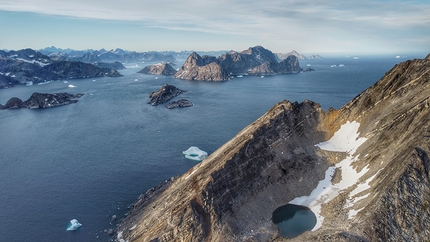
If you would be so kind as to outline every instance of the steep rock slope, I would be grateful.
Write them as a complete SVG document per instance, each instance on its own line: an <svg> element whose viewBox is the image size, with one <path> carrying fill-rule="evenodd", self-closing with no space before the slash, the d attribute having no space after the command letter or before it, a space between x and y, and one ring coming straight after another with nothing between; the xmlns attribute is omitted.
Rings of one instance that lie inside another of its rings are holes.
<svg viewBox="0 0 430 242"><path fill-rule="evenodd" d="M328 169L336 168L337 179L332 179L325 198L319 201L321 208L319 216L324 218L322 225L313 231L305 232L291 241L425 241L430 235L430 213L429 209L430 179L430 140L430 54L426 59L407 61L397 65L376 83L338 110L323 111L318 104L308 101L299 104L286 101L277 104L263 116L245 128L206 159L181 176L174 179L140 197L127 218L119 225L117 240L146 241L283 241L276 226L271 221L272 212L278 207L284 205L298 197L309 195L325 177ZM331 138L343 125L351 122L359 124L358 136L366 139L353 154L323 150L316 145ZM359 176L348 177L340 163ZM351 184L343 188L339 188L343 180L353 178ZM351 163L344 164L345 157L351 157Z"/></svg>

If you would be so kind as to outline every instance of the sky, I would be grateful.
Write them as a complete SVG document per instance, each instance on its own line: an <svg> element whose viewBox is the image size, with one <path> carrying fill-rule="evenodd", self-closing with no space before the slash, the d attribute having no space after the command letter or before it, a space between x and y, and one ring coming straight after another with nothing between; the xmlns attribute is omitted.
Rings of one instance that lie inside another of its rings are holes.
<svg viewBox="0 0 430 242"><path fill-rule="evenodd" d="M17 50L25 48L39 49L51 46L80 50L89 49L111 49L120 48L133 51L161 51L170 50L179 51L186 50L207 51L230 50L242 51L252 46L260 45L276 53L285 53L294 50L303 53L430 53L430 0L355 0L274 0L270 1L254 0L218 0L214 1L196 0L102 0L0 0L0 49Z"/></svg>

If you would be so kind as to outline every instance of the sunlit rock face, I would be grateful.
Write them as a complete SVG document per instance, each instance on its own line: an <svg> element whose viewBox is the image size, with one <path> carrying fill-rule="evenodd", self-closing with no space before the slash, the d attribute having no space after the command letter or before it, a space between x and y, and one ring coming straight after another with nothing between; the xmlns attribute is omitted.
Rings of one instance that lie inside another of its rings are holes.
<svg viewBox="0 0 430 242"><path fill-rule="evenodd" d="M311 209L316 208L317 225L310 231L305 232L288 241L426 241L430 235L430 178L429 140L430 134L430 56L425 59L407 61L397 65L376 83L338 110L330 109L325 111L316 103L307 100L302 103L280 102L261 117L241 131L207 158L184 174L163 184L143 195L134 205L130 213L117 229L117 240L142 241L285 241L272 219L273 210L294 201ZM351 144L342 144L343 140Z"/></svg>

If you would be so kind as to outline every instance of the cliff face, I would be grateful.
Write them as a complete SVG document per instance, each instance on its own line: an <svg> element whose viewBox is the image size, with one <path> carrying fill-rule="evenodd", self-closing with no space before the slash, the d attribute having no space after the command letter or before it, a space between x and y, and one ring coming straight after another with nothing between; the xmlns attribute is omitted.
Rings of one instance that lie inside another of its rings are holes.
<svg viewBox="0 0 430 242"><path fill-rule="evenodd" d="M332 179L325 198L320 200L321 210L319 216L323 217L322 225L314 231L306 232L290 241L426 241L430 235L430 192L430 140L430 108L430 54L426 59L409 61L397 65L376 83L338 110L323 111L318 104L308 101L299 104L286 101L277 104L263 116L245 128L206 159L181 176L152 191L141 197L125 220L118 227L118 240L145 241L283 241L276 226L271 222L272 212L278 207L286 204L295 198L308 195L326 175L329 167L336 168L339 182ZM367 139L351 154L320 149L316 144L328 140L345 124L350 122L359 123L359 137ZM342 188L342 181L352 177L344 173L340 164L352 168L354 175L351 184ZM346 165L342 162L349 156L352 161Z"/></svg>

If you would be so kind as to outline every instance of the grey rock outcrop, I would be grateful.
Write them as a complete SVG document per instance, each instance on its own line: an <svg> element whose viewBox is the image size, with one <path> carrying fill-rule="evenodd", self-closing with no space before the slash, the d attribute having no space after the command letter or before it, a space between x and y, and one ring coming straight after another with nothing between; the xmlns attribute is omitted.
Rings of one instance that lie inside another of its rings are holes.
<svg viewBox="0 0 430 242"><path fill-rule="evenodd" d="M15 97L11 98L5 105L0 105L0 109L13 109L26 108L30 109L49 108L61 106L71 104L79 101L75 99L82 97L84 94L55 93L51 94L45 93L40 93L34 92L28 100L24 101Z"/></svg>
<svg viewBox="0 0 430 242"><path fill-rule="evenodd" d="M150 93L149 99L150 98L152 99L147 103L152 106L156 106L164 103L179 95L184 93L188 91L181 90L174 86L173 85L165 84L158 90Z"/></svg>
<svg viewBox="0 0 430 242"><path fill-rule="evenodd" d="M338 110L330 109L326 112L316 103L308 101L302 103L280 102L260 118L245 128L206 159L172 182L153 191L151 196L139 198L130 213L117 228L118 239L134 241L286 241L271 220L272 212L278 207L284 205L296 197L307 196L325 176L325 171L345 157L344 153L321 150L316 144L328 140L346 121L359 123L359 136L367 139L358 148L350 165L355 171L366 171L354 184L338 193L328 193L332 198L321 203L321 214L324 218L320 229L306 232L288 241L426 241L430 235L430 158L430 121L430 54L426 59L407 61L397 65L376 83ZM350 199L351 192L364 182L368 187ZM356 211L355 217L348 215L352 210Z"/></svg>
<svg viewBox="0 0 430 242"><path fill-rule="evenodd" d="M138 71L138 73L147 74L159 75L163 75L170 76L175 74L176 72L176 71L170 64L166 63L157 63L159 64L150 65L143 68L142 70Z"/></svg>

